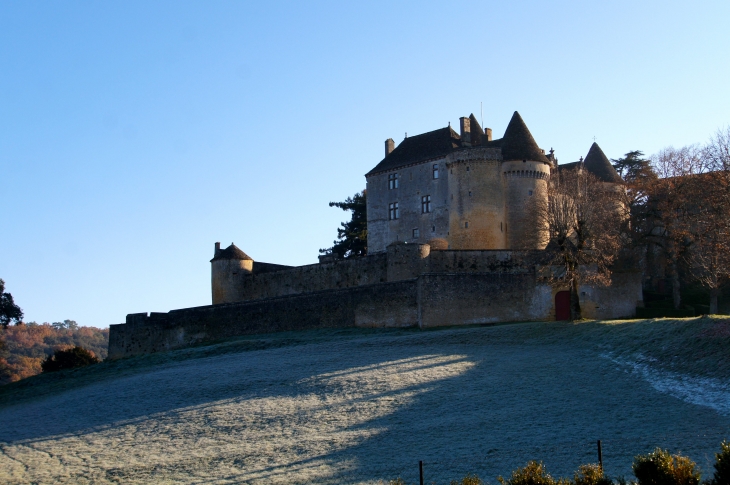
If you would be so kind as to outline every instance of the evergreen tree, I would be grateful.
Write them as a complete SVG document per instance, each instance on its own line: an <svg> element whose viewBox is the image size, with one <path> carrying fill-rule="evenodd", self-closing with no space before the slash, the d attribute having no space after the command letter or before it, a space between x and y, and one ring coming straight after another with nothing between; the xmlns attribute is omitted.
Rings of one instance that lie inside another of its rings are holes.
<svg viewBox="0 0 730 485"><path fill-rule="evenodd" d="M623 158L615 159L611 159L612 164L621 177L628 183L635 183L645 178L654 179L656 175L651 166L651 160L643 158L645 154L639 150L634 150L625 154Z"/></svg>
<svg viewBox="0 0 730 485"><path fill-rule="evenodd" d="M22 320L23 314L21 308L16 305L11 294L4 291L5 289L5 282L0 278L0 323L3 327L7 328L11 321L15 321L16 324Z"/></svg>
<svg viewBox="0 0 730 485"><path fill-rule="evenodd" d="M320 253L334 255L340 258L347 258L363 256L367 254L367 225L366 202L366 191L364 190L352 197L348 197L344 202L330 202L329 207L337 207L343 210L352 212L352 216L350 221L341 223L341 227L337 229L338 235L332 247L324 249L320 249Z"/></svg>

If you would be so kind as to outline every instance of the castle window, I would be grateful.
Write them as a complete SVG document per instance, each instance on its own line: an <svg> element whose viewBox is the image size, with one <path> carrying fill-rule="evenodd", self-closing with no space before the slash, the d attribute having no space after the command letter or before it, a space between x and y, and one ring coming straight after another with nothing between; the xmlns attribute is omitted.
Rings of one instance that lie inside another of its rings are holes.
<svg viewBox="0 0 730 485"><path fill-rule="evenodd" d="M399 203L395 202L389 204L389 220L397 220L399 217L399 211L398 204Z"/></svg>
<svg viewBox="0 0 730 485"><path fill-rule="evenodd" d="M413 229L413 238L419 238L420 236L420 232L418 228L414 228L416 229Z"/></svg>
<svg viewBox="0 0 730 485"><path fill-rule="evenodd" d="M470 167L468 165L466 168L466 171L470 171Z"/></svg>
<svg viewBox="0 0 730 485"><path fill-rule="evenodd" d="M388 179L388 185L389 189L394 189L398 188L399 185L398 180L398 174L396 173L392 173L394 174L389 174Z"/></svg>
<svg viewBox="0 0 730 485"><path fill-rule="evenodd" d="M528 193L529 196L532 196L533 194L533 190L529 190Z"/></svg>
<svg viewBox="0 0 730 485"><path fill-rule="evenodd" d="M438 164L434 164L433 167L433 179L438 179L439 177L439 171Z"/></svg>
<svg viewBox="0 0 730 485"><path fill-rule="evenodd" d="M463 227L468 228L469 226L469 222L467 222L469 221L465 222L465 226Z"/></svg>
<svg viewBox="0 0 730 485"><path fill-rule="evenodd" d="M431 195L421 196L422 209L422 213L430 213L431 211Z"/></svg>
<svg viewBox="0 0 730 485"><path fill-rule="evenodd" d="M468 194L470 198L472 195L472 191L469 191Z"/></svg>

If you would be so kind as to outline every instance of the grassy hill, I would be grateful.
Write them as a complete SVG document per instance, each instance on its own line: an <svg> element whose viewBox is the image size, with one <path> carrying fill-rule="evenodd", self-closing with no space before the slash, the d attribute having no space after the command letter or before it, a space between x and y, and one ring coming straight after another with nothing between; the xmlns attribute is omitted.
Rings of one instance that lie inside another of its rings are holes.
<svg viewBox="0 0 730 485"><path fill-rule="evenodd" d="M479 327L384 330L356 329L297 332L248 337L205 346L99 364L91 367L29 378L0 388L0 482L188 483L371 483L399 476L416 483L419 459L425 462L427 482L444 483L472 471L491 481L531 459L542 459L555 475L571 473L579 464L595 461L595 439L603 440L605 469L611 474L630 474L631 457L660 445L687 453L709 474L712 456L721 440L730 436L730 319L708 317L695 319L564 323L526 323Z"/></svg>

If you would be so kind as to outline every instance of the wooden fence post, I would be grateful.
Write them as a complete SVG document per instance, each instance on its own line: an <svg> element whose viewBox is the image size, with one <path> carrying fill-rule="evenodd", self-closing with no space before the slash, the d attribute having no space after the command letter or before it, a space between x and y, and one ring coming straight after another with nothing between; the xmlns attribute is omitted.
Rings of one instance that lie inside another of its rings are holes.
<svg viewBox="0 0 730 485"><path fill-rule="evenodd" d="M602 471L603 469L602 450L602 445L601 440L598 440L597 443L598 459L599 465L601 468Z"/></svg>

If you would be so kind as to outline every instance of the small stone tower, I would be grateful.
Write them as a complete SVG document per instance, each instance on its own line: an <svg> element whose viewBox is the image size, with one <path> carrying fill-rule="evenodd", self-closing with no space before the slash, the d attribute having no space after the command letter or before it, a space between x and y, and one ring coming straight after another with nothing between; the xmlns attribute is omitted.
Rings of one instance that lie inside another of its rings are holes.
<svg viewBox="0 0 730 485"><path fill-rule="evenodd" d="M219 242L216 241L214 257L211 261L211 270L212 304L231 303L243 300L243 275L251 274L253 270L253 260L241 250L232 243L228 248L221 250Z"/></svg>
<svg viewBox="0 0 730 485"><path fill-rule="evenodd" d="M548 198L547 189L552 163L538 146L518 112L515 111L501 142L502 160L502 170L505 193L507 245L512 249L543 249L539 243L542 239L541 232L547 229L541 226L533 213L528 210L528 202L532 197L541 198L541 202L546 204Z"/></svg>

